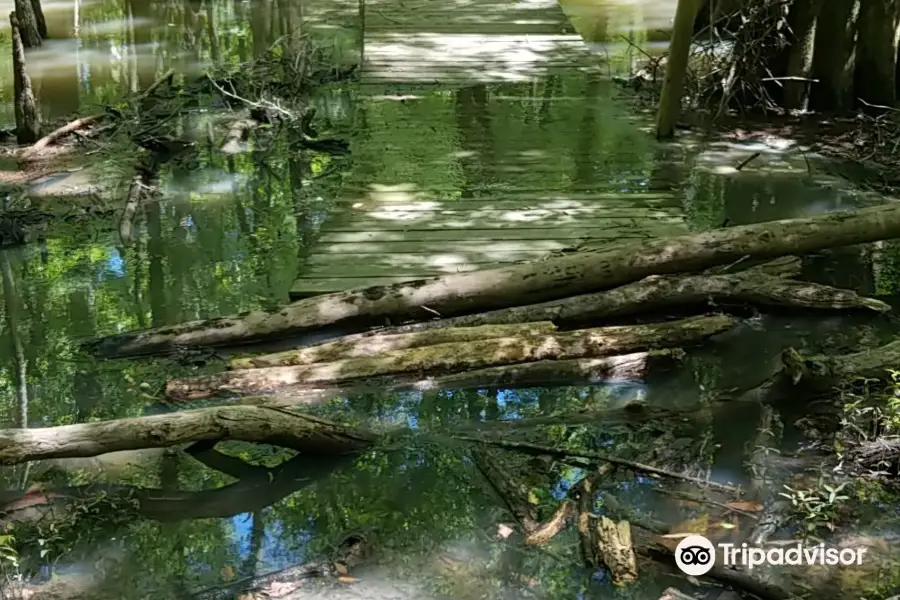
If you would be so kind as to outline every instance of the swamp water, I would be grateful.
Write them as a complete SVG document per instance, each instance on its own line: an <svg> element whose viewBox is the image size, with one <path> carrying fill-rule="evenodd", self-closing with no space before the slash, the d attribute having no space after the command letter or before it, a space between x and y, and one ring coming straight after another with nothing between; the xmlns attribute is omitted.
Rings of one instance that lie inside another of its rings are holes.
<svg viewBox="0 0 900 600"><path fill-rule="evenodd" d="M172 411L156 399L166 379L220 366L215 356L199 367L166 360L94 362L77 353L77 340L121 331L274 306L284 301L336 197L355 187L413 185L462 197L495 187L613 192L623 196L651 191L670 192L691 230L843 210L871 201L830 178L811 177L802 154L776 140L762 146L694 143L661 147L645 131L646 122L605 76L563 72L520 83L377 97L348 83L322 90L314 100L326 130L351 142L350 158L300 153L275 137L268 148L228 157L212 147L201 149L198 164L171 167L163 176L164 199L143 209L137 242L127 248L119 240L112 220L74 227L54 226L33 243L0 251L4 296L0 348L0 413L9 425L48 426ZM887 339L897 330L894 320L809 314L772 317L750 315L740 327L691 355L684 368L644 383L531 389L354 394L321 409L322 414L380 428L403 427L415 432L390 450L367 453L354 462L296 461L260 485L223 487L235 481L181 454L149 451L2 469L4 488L21 490L39 482L78 486L106 483L156 489L143 517L133 515L133 506L88 500L67 514L30 522L44 546L21 558L23 568L56 577L61 597L184 598L198 590L330 555L348 534L366 538L372 557L342 588L320 589L311 581L290 598L598 598L618 596L653 600L676 579L644 573L637 587L617 593L601 575L589 573L567 549L577 542L571 528L545 549L496 541L497 524L511 520L461 452L429 436L452 428L509 427L500 423L641 401L661 407L708 405L676 424L600 422L547 426L543 439L629 456L652 447L659 461L676 459L692 474L744 485L754 483L745 462L766 417L758 406L713 404L732 389L753 386L770 373L783 347L851 352L859 343ZM303 23L315 38L351 54L358 36L355 3L221 2L118 2L44 3L55 39L29 56L41 108L51 120L142 89L169 66L200 73L206 64L257 57L279 36ZM805 264L806 276L888 299L896 298L898 245L887 243L810 258ZM642 478L607 484L623 503L673 523L705 518L707 507L678 503L657 492L658 481ZM574 467L558 466L528 482L534 504L553 508L583 473ZM804 411L787 403L779 408L785 428L776 446L795 451L802 438L791 425ZM287 455L280 451L234 444L227 451L274 468ZM634 12L613 13L613 29L636 23ZM4 85L3 121L11 122L10 85ZM121 178L124 165L106 165L97 173ZM738 173L733 167L757 150L764 154ZM611 26L586 12L577 25ZM20 504L11 514L28 521L29 506ZM38 503L53 504L54 498L37 491ZM412 143L428 137L428 148Z"/></svg>

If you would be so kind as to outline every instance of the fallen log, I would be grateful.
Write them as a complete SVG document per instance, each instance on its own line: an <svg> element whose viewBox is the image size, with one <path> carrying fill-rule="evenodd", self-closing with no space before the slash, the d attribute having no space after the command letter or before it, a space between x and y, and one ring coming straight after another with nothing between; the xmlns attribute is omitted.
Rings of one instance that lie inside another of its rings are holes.
<svg viewBox="0 0 900 600"><path fill-rule="evenodd" d="M167 447L189 442L229 440L273 444L313 454L355 453L371 445L377 438L373 434L343 427L332 422L274 407L258 406L221 406L152 416L38 429L0 429L0 464L10 465L29 461L56 458L89 457L116 451Z"/></svg>
<svg viewBox="0 0 900 600"><path fill-rule="evenodd" d="M106 117L107 113L100 113L76 119L56 129L39 140L25 150L24 155L28 156L41 150L55 143L59 140L71 134L93 125Z"/></svg>
<svg viewBox="0 0 900 600"><path fill-rule="evenodd" d="M355 358L377 356L385 352L451 343L456 343L515 336L532 336L556 331L556 327L550 322L541 322L510 325L491 325L480 327L451 328L425 332L367 337L359 339L333 341L305 348L257 356L234 359L228 364L230 369L242 369L266 367L306 365Z"/></svg>
<svg viewBox="0 0 900 600"><path fill-rule="evenodd" d="M813 283L749 272L729 275L662 276L654 275L633 283L606 291L572 297L559 301L509 308L401 327L403 331L410 332L446 328L472 327L494 324L511 324L535 321L550 321L559 326L623 317L666 310L686 306L723 305L727 304L785 308L823 310L865 310L877 312L890 312L891 306L878 300L859 296L856 292ZM373 337L362 334L361 338Z"/></svg>
<svg viewBox="0 0 900 600"><path fill-rule="evenodd" d="M900 237L900 206L889 205L869 209L720 229L692 235L649 240L610 250L590 250L494 269L454 274L436 278L347 291L298 301L276 310L263 311L105 337L88 343L86 347L101 356L127 356L170 351L178 347L237 345L268 339L309 333L338 325L360 329L390 320L426 320L437 314L446 317L543 302L612 288L651 276L690 272L740 260L746 256L767 258Z"/></svg>
<svg viewBox="0 0 900 600"><path fill-rule="evenodd" d="M455 317L406 324L344 336L340 339L347 341L363 339L374 336L403 334L443 328L468 327L492 324L509 324L540 315L558 325L567 325L571 322L585 322L590 315L580 313L586 309L595 313L595 318L629 315L660 307L647 304L641 306L641 299L653 294L652 290L657 280L644 280L605 292L583 295L539 304L514 307ZM802 261L796 256L787 256L755 264L748 260L740 260L728 265L707 269L700 277L709 277L737 272L743 275L763 275L771 277L790 278L799 276L802 271ZM688 299L669 298L662 302L662 307L689 304ZM699 303L706 303L710 298L700 298ZM604 307L612 312L603 316ZM628 303L637 300L629 309Z"/></svg>
<svg viewBox="0 0 900 600"><path fill-rule="evenodd" d="M494 367L418 380L408 386L417 389L470 389L480 387L496 387L509 388L535 386L572 385L605 382L643 381L651 373L671 368L684 360L686 353L681 348L667 348L595 359L547 360Z"/></svg>
<svg viewBox="0 0 900 600"><path fill-rule="evenodd" d="M736 321L728 316L697 317L671 322L581 330L573 332L477 340L465 343L452 343L386 352L378 356L347 359L330 363L227 371L219 374L172 380L166 386L166 396L175 399L192 399L212 397L221 394L255 394L303 388L313 385L350 383L356 380L413 373L443 372L448 373L499 365L533 361L570 359L632 353L639 350L681 346L699 342L731 328Z"/></svg>

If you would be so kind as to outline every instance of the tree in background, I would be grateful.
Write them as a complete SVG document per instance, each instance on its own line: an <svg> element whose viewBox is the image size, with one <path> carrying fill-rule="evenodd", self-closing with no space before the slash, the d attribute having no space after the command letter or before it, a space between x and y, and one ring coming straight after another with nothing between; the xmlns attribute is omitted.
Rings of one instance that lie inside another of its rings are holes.
<svg viewBox="0 0 900 600"><path fill-rule="evenodd" d="M678 0L666 73L660 100L657 125L657 137L661 139L673 136L677 120L680 113L684 81L687 70L691 44L693 35L693 24L700 5L700 0Z"/></svg>

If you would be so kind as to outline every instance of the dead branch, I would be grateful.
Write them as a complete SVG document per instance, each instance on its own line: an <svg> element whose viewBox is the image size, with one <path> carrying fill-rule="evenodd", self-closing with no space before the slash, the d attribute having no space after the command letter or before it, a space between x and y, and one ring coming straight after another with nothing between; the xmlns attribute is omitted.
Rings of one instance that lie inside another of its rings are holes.
<svg viewBox="0 0 900 600"><path fill-rule="evenodd" d="M564 461L574 460L579 466L583 466L585 461L607 463L617 466L624 467L636 472L690 482L700 486L713 488L728 492L735 495L740 495L740 489L732 486L677 473L649 465L605 455L601 453L586 451L573 451L534 444L526 442L518 442L486 437L477 437L462 435L454 435L453 439L486 445L529 454L552 456Z"/></svg>

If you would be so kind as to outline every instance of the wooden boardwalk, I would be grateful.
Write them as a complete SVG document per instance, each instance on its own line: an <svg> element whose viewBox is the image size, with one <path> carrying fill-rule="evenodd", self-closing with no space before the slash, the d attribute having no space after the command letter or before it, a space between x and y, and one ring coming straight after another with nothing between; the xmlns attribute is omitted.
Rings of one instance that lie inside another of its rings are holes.
<svg viewBox="0 0 900 600"><path fill-rule="evenodd" d="M625 118L628 111L610 104L604 66L576 34L565 33L571 28L556 0L369 0L365 9L364 59L357 110L358 129L351 139L354 168L290 294L296 298L365 286L473 270L533 259L576 246L684 232L685 228L679 203L670 192L646 185L654 147L651 139Z"/></svg>

